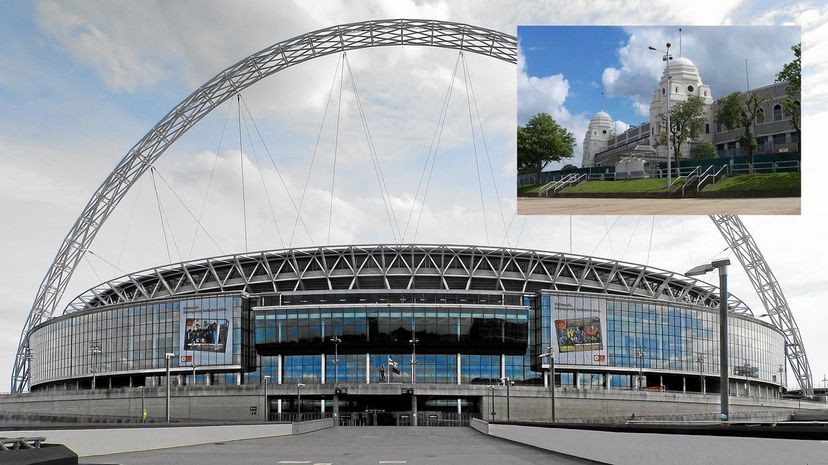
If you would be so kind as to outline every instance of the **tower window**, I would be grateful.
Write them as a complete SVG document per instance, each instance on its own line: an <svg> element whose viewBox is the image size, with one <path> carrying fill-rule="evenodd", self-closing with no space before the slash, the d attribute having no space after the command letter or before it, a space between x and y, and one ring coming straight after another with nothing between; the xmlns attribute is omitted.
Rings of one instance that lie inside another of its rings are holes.
<svg viewBox="0 0 828 465"><path fill-rule="evenodd" d="M690 84L687 88L687 89L689 93L693 93L694 89L695 88L691 85Z"/></svg>
<svg viewBox="0 0 828 465"><path fill-rule="evenodd" d="M708 134L710 133L710 127L709 123L705 123L705 133Z"/></svg>
<svg viewBox="0 0 828 465"><path fill-rule="evenodd" d="M607 130L603 130L602 133L605 134L607 133Z"/></svg>
<svg viewBox="0 0 828 465"><path fill-rule="evenodd" d="M662 89L662 95L665 95L666 93L666 91L663 87Z"/></svg>

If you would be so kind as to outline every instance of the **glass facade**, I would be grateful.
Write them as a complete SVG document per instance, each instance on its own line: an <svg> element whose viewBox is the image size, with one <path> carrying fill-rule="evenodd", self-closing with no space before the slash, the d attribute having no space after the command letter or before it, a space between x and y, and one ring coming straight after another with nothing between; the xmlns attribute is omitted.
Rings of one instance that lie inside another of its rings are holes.
<svg viewBox="0 0 828 465"><path fill-rule="evenodd" d="M251 342L250 318L243 310L243 299L238 295L223 295L189 299L173 300L142 305L128 306L84 313L71 314L51 320L33 330L29 340L32 353L31 376L32 384L64 379L91 377L93 373L98 375L126 374L165 370L165 353L177 354L171 361L171 368L191 367L194 361L197 367L236 367L238 371L250 364L249 351L242 351L242 345ZM136 380L136 384L143 384L143 380Z"/></svg>
<svg viewBox="0 0 828 465"><path fill-rule="evenodd" d="M635 387L634 375L640 370L654 380L670 376L718 375L718 313L713 309L686 304L585 293L543 291L508 299L513 305L482 303L444 303L438 294L430 303L356 303L251 307L241 295L216 295L102 309L55 318L35 328L30 335L33 385L102 376L143 384L152 384L165 368L164 353L176 353L171 365L178 373L188 374L194 364L201 373L211 371L213 382L258 383L262 376L271 376L271 383L352 383L411 382L413 338L416 342L416 383L465 384L490 384L505 376L520 384L543 384L538 355L553 347L558 384L586 389ZM731 377L778 383L779 366L784 366L784 339L778 331L751 317L729 316ZM335 366L333 335L338 337L339 364ZM397 363L399 374L390 372L389 359Z"/></svg>

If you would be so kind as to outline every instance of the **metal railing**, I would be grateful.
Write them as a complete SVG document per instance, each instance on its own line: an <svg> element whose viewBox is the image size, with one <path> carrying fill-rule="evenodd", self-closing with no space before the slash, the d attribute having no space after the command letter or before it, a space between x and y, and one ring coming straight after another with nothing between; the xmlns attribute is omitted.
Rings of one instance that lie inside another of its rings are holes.
<svg viewBox="0 0 828 465"><path fill-rule="evenodd" d="M732 174L772 173L783 172L801 172L801 165L799 160L785 160L787 161L769 162L756 162L752 164L746 163L732 164L730 168L731 175Z"/></svg>
<svg viewBox="0 0 828 465"><path fill-rule="evenodd" d="M47 439L44 437L22 437L12 438L0 437L0 452L25 449L39 449L41 445Z"/></svg>
<svg viewBox="0 0 828 465"><path fill-rule="evenodd" d="M708 180L712 181L709 184L715 184L723 179L727 176L729 165L723 165L714 173L708 174L702 177L702 178L696 186L698 192L708 185L708 181ZM714 166L710 166L705 172L706 173Z"/></svg>
<svg viewBox="0 0 828 465"><path fill-rule="evenodd" d="M538 191L539 196L543 195L548 196L550 191L553 193L557 193L561 189L575 185L588 178L588 174L569 173L559 180L553 181L542 186Z"/></svg>

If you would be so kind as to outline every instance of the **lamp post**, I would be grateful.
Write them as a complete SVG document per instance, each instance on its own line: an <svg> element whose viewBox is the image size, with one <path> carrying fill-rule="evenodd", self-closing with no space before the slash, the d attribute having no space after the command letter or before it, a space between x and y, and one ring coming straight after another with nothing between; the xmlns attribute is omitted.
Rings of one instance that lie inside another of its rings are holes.
<svg viewBox="0 0 828 465"><path fill-rule="evenodd" d="M269 409L268 390L268 386L271 376L266 374L264 377L264 421L267 422L269 421Z"/></svg>
<svg viewBox="0 0 828 465"><path fill-rule="evenodd" d="M487 386L491 388L491 416L492 420L490 421L494 422L496 413L495 412L495 386L494 384Z"/></svg>
<svg viewBox="0 0 828 465"><path fill-rule="evenodd" d="M555 374L554 355L553 346L549 345L546 352L540 355L539 354L539 359L548 358L550 367L549 372L549 385L551 396L551 418L553 423L556 422L555 387Z"/></svg>
<svg viewBox="0 0 828 465"><path fill-rule="evenodd" d="M92 341L89 346L90 360L90 370L92 374L92 380L91 389L94 390L96 389L96 383L97 361L97 357L101 352L100 348L97 341Z"/></svg>
<svg viewBox="0 0 828 465"><path fill-rule="evenodd" d="M704 375L703 370L703 365L705 360L703 354L698 354L696 360L699 365L700 377L700 391L702 394L706 394L706 387Z"/></svg>
<svg viewBox="0 0 828 465"><path fill-rule="evenodd" d="M507 412L507 422L510 422L510 386L512 382L511 378L507 377L505 377L500 379L506 386L507 398L507 402L506 406Z"/></svg>
<svg viewBox="0 0 828 465"><path fill-rule="evenodd" d="M173 353L165 353L166 375L166 400L165 404L166 420L167 423L170 423L170 407L171 385L170 371L171 359L176 355Z"/></svg>
<svg viewBox="0 0 828 465"><path fill-rule="evenodd" d="M300 423L302 421L301 402L301 387L307 386L303 383L298 383L297 386L297 414L298 412L297 418Z"/></svg>
<svg viewBox="0 0 828 465"><path fill-rule="evenodd" d="M330 340L330 342L333 342L335 346L335 357L333 361L334 365L335 373L335 386L338 385L338 366L339 362L338 355L338 344L342 342L338 336L334 335Z"/></svg>
<svg viewBox="0 0 828 465"><path fill-rule="evenodd" d="M777 370L779 374L778 376L779 388L779 396L781 399L782 393L782 385L783 381L782 376L784 369L783 365L780 364Z"/></svg>
<svg viewBox="0 0 828 465"><path fill-rule="evenodd" d="M729 419L728 389L729 385L728 348L728 329L727 314L728 306L727 302L729 294L727 288L727 267L730 263L729 259L714 260L713 262L695 267L685 273L686 276L691 277L705 274L716 269L718 270L720 284L719 333L720 371L720 420L725 421Z"/></svg>
<svg viewBox="0 0 828 465"><path fill-rule="evenodd" d="M745 360L743 367L743 368L745 379L746 396L750 398L750 390L749 379L748 377L753 368L749 361Z"/></svg>
<svg viewBox="0 0 828 465"><path fill-rule="evenodd" d="M412 367L411 376L411 380L412 384L416 384L416 366L417 362L416 357L416 344L420 341L415 337L411 338L408 343L412 344L412 354L411 363Z"/></svg>
<svg viewBox="0 0 828 465"><path fill-rule="evenodd" d="M662 59L665 63L665 74L667 74L666 92L667 100L666 122L667 142L667 185L668 193L672 181L671 170L671 160L670 151L671 147L670 140L670 90L669 62L672 58L669 52L671 45L668 41L666 44L667 51L657 49L651 46L647 47L651 50L659 52L664 54Z"/></svg>
<svg viewBox="0 0 828 465"><path fill-rule="evenodd" d="M638 376L637 386L637 390L642 390L643 372L643 360L646 355L644 351L640 349L637 349L635 355L639 369Z"/></svg>

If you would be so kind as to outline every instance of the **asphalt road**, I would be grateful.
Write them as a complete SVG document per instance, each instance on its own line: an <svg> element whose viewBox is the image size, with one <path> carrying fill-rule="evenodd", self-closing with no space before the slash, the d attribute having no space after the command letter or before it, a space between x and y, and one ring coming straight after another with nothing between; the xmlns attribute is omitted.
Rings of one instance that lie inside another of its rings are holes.
<svg viewBox="0 0 828 465"><path fill-rule="evenodd" d="M338 427L296 436L249 440L167 449L155 451L112 455L81 459L81 463L111 464L238 465L256 464L283 465L432 465L571 464L595 463L558 455L531 447L484 435L470 428L406 427Z"/></svg>
<svg viewBox="0 0 828 465"><path fill-rule="evenodd" d="M731 214L799 215L801 211L801 197L784 198L706 199L695 198L665 199L560 198L522 198L518 199L518 214L523 215L627 215L696 215Z"/></svg>

